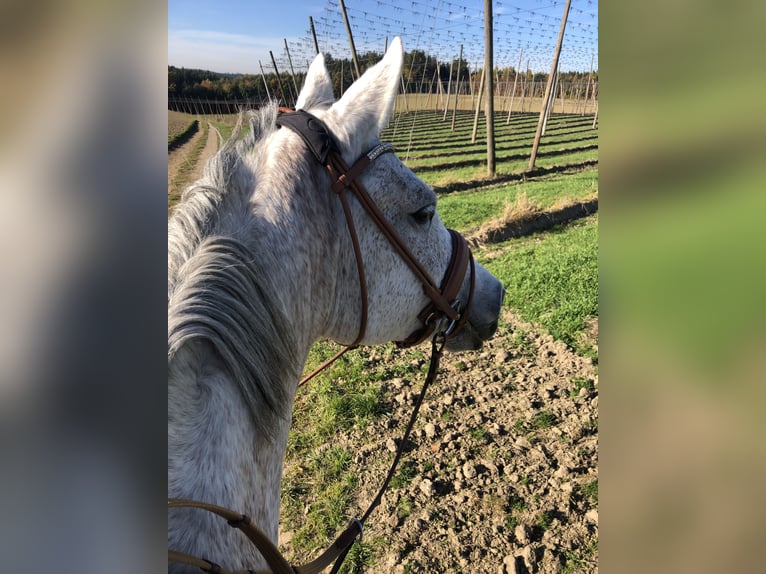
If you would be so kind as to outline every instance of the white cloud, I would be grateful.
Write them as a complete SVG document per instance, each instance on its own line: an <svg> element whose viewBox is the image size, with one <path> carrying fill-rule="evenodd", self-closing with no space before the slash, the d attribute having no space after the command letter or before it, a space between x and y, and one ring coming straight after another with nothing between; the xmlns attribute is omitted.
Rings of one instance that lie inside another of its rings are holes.
<svg viewBox="0 0 766 574"><path fill-rule="evenodd" d="M267 71L271 70L270 49L279 61L284 51L284 37L259 37L204 30L168 30L168 63L178 67L197 68L226 73L243 73L260 74L259 59ZM295 42L296 38L288 38L288 43Z"/></svg>

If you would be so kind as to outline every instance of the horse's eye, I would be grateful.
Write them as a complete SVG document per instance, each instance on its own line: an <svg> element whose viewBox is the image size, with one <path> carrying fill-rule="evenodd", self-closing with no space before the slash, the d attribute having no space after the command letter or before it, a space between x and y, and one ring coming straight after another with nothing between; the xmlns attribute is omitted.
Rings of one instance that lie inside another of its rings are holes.
<svg viewBox="0 0 766 574"><path fill-rule="evenodd" d="M428 205L411 214L410 214L414 221L419 224L426 224L430 222L433 218L436 210L434 205Z"/></svg>

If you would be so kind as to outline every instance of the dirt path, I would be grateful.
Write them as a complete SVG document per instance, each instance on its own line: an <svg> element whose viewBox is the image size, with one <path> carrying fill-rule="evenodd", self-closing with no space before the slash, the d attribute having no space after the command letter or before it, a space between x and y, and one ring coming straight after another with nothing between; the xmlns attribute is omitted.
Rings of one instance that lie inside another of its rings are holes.
<svg viewBox="0 0 766 574"><path fill-rule="evenodd" d="M219 149L220 143L220 133L210 124L208 124L208 130L200 129L190 140L180 147L168 153L168 190L170 191L179 171L183 166L188 166L189 162L194 162L194 167L186 178L181 182L177 182L177 187L182 188L201 177L205 165L210 157ZM207 139L204 147L196 160L193 153L199 144L205 133L207 133Z"/></svg>
<svg viewBox="0 0 766 574"><path fill-rule="evenodd" d="M188 181L190 183L195 181L201 178L203 174L204 168L208 161L219 149L221 141L220 135L217 129L210 124L208 124L208 135L206 143L201 153L193 171Z"/></svg>
<svg viewBox="0 0 766 574"><path fill-rule="evenodd" d="M483 574L594 573L598 571L598 373L592 360L575 354L570 348L505 310L503 317L508 329L478 352L443 356L440 378L427 396L402 464L413 478L404 485L389 490L365 527L365 537L375 557L370 572ZM385 393L391 400L391 416L360 432L340 433L333 443L344 445L357 454L352 464L360 469L355 503L363 510L375 494L391 460L391 454L423 381L418 375L386 381ZM290 533L282 533L281 543L290 554ZM374 349L367 360L383 360ZM595 324L588 335L598 338Z"/></svg>

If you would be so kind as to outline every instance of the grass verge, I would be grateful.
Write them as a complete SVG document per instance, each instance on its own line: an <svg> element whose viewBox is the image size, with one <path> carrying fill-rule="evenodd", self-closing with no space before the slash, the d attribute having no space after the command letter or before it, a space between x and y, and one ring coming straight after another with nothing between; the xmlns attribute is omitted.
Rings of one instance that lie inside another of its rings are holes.
<svg viewBox="0 0 766 574"><path fill-rule="evenodd" d="M583 336L589 319L598 316L598 273L597 214L564 227L558 226L549 232L507 242L503 246L485 254L486 268L503 282L507 292L505 304L515 310L527 321L541 325L555 338L564 342L580 354L590 357L597 361L598 353L592 342Z"/></svg>
<svg viewBox="0 0 766 574"><path fill-rule="evenodd" d="M352 514L351 504L358 485L359 463L355 462L346 444L349 439L363 435L373 422L387 416L390 410L384 396L389 380L399 377L417 377L426 364L426 358L421 349L399 350L393 344L362 351L350 351L298 392L294 405L292 426L288 441L282 492L282 524L293 533L290 543L290 558L297 562L313 559L318 551L330 543ZM356 545L341 572L355 572L371 563L375 541L367 538L360 545ZM338 346L323 340L312 347L306 368L307 373L335 353ZM411 481L413 469L405 464L400 468L397 480L403 484Z"/></svg>
<svg viewBox="0 0 766 574"><path fill-rule="evenodd" d="M168 147L170 148L172 144L190 130L197 120L194 116L169 110L168 113Z"/></svg>
<svg viewBox="0 0 766 574"><path fill-rule="evenodd" d="M170 186L168 193L168 215L180 199L181 194L188 181L189 178L194 169L207 142L209 128L207 123L205 123L201 135L178 170Z"/></svg>
<svg viewBox="0 0 766 574"><path fill-rule="evenodd" d="M538 180L520 182L491 189L452 193L439 197L439 213L446 226L464 232L468 232L478 227L483 223L495 218L504 216L506 211L513 208L523 198L540 210L545 210L562 202L591 196L598 191L598 169L589 169L571 174L558 174Z"/></svg>

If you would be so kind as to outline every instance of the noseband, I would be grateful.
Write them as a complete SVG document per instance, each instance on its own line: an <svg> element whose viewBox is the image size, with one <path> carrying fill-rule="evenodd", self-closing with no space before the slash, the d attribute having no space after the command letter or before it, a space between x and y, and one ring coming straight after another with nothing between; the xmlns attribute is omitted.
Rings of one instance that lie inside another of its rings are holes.
<svg viewBox="0 0 766 574"><path fill-rule="evenodd" d="M349 169L342 159L335 139L322 121L305 111L280 108L276 124L294 130L304 141L318 162L328 170L332 181L331 188L341 201L354 251L359 278L362 310L358 335L354 342L301 381L302 385L350 349L357 347L365 337L368 314L368 294L361 250L345 189L349 190L422 285L425 295L431 300L417 316L422 325L402 341L396 343L401 347L409 347L420 343L432 335L432 356L427 375L387 475L377 494L361 518L352 520L331 546L312 562L301 566L290 565L271 541L246 515L208 503L182 499L168 499L168 508L198 508L220 516L232 527L241 530L257 548L269 565L270 570L256 572L242 570L231 573L212 561L170 550L168 560L193 566L211 574L318 574L333 564L331 574L337 573L354 542L362 535L364 522L378 505L394 474L428 387L436 376L444 343L458 333L466 323L474 292L475 270L473 257L465 239L454 230L449 230L452 246L450 261L440 285L435 283L380 210L359 181L359 177L374 160L386 153L393 152L393 146L387 143L379 144L363 155ZM465 306L458 296L469 265L470 269L470 286Z"/></svg>
<svg viewBox="0 0 766 574"><path fill-rule="evenodd" d="M396 342L401 348L420 344L436 331L436 335L442 342L456 335L466 323L473 295L475 275L474 260L466 240L454 230L449 230L452 244L451 258L441 283L437 285L377 206L358 179L373 161L384 154L395 151L390 143L379 144L363 155L349 168L342 159L335 139L323 121L303 110L294 111L281 108L276 125L287 127L299 135L320 164L326 167L332 180L331 189L340 199L353 245L360 284L362 310L358 335L349 348L357 347L366 333L368 309L368 300L363 260L356 231L345 190L349 190L422 285L425 295L431 300L417 316L422 325L402 341ZM469 295L466 302L457 299L469 266L471 271Z"/></svg>

